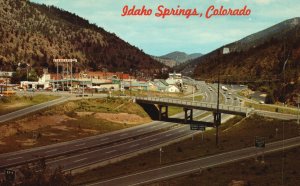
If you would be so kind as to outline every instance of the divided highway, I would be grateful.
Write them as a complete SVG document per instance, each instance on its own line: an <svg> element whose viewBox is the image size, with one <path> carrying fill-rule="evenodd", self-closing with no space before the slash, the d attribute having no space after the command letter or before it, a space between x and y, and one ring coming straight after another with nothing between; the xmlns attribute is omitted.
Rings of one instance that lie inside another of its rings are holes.
<svg viewBox="0 0 300 186"><path fill-rule="evenodd" d="M57 144L10 153L2 154L0 156L0 168L4 168L18 165L25 163L34 161L42 157L45 158L52 158L64 155L73 154L65 157L71 161L59 161L55 161L55 165L63 166L67 169L73 169L81 165L85 165L101 161L107 160L107 157L114 157L118 155L127 154L136 151L141 150L141 146L144 148L152 147L158 144L162 144L187 135L192 135L196 131L190 131L189 126L185 126L174 129L171 129L178 124L169 122L155 121L148 124L106 134ZM90 157L83 161L80 155L85 152L81 152L87 149L94 153ZM121 150L109 149L105 146L119 142L120 143L116 148ZM206 93L212 96L207 98L215 102L216 94L209 91ZM106 157L98 157L98 151L103 152L103 151L111 153L103 153L109 155ZM199 115L204 113L204 111L196 111L194 115ZM129 145L125 142L129 139L132 140ZM177 114L176 118L184 116L182 114ZM119 147L123 145L123 150ZM97 159L92 157L97 155ZM209 117L211 122L212 117ZM128 148L130 146L133 148Z"/></svg>
<svg viewBox="0 0 300 186"><path fill-rule="evenodd" d="M251 158L256 156L256 147L250 147L242 149L225 153L215 155L201 158L179 163L158 168L133 174L127 175L120 177L104 181L102 181L90 184L87 186L95 186L99 185L104 186L126 185L130 185L132 186L136 185L140 185L154 182L178 176L186 175L194 172L198 172L206 168L213 167L245 159ZM264 151L265 153L269 153L282 150L283 141L279 141L281 142L277 142L266 144ZM295 138L289 139L284 141L285 148L292 148L300 146L300 136Z"/></svg>
<svg viewBox="0 0 300 186"><path fill-rule="evenodd" d="M48 159L46 163L51 167L56 168L54 167L62 166L64 170L79 170L84 169L87 167L94 167L100 164L102 165L115 159L136 153L155 148L158 148L173 141L188 137L199 132L197 131L191 131L189 125L180 125L177 123L158 121L153 121L153 122L135 127L130 128L101 135L86 138L62 143L36 148L9 153L4 154L0 154L0 169L3 168L19 165L27 162L31 162L37 160L42 157ZM202 90L202 94L206 95L204 100L205 102L216 103L217 97L216 91L201 83ZM223 95L227 105L235 105L233 97L227 99L227 95ZM201 121L212 122L214 116L210 115L205 118L201 119ZM206 113L207 112L198 110L194 112L195 116ZM231 117L230 115L222 114L222 121L223 121ZM177 118L183 117L183 113L173 116Z"/></svg>
<svg viewBox="0 0 300 186"><path fill-rule="evenodd" d="M68 100L70 98L66 97L62 97L51 101L39 104L29 107L23 109L10 113L3 115L0 116L0 123L2 123L10 120L15 119L19 117L24 116L31 113L47 108L64 102Z"/></svg>

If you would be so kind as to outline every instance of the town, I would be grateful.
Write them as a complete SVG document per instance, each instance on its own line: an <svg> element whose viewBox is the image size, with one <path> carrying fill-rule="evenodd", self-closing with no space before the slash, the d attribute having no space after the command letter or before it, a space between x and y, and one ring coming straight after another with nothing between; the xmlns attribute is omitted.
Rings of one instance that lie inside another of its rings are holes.
<svg viewBox="0 0 300 186"><path fill-rule="evenodd" d="M47 69L43 69L43 73L41 77L39 77L37 81L20 81L19 84L11 84L11 79L15 72L10 72L0 71L0 85L1 89L0 92L1 96L7 96L12 95L19 91L27 91L31 92L42 91L54 92L65 91L75 94L92 93L98 93L119 91L124 92L125 90L140 91L147 91L176 93L181 92L187 87L183 85L182 75L179 73L170 73L168 79L158 79L148 80L141 78L137 78L129 74L121 72L91 71L83 71L79 73L73 73L64 69L55 73L49 73Z"/></svg>

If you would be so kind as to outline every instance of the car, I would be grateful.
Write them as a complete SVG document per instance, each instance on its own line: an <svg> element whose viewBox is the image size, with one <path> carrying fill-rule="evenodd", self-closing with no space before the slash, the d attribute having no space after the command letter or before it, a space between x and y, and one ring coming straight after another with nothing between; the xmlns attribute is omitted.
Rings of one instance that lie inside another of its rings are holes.
<svg viewBox="0 0 300 186"><path fill-rule="evenodd" d="M234 97L234 100L237 100L237 97Z"/></svg>
<svg viewBox="0 0 300 186"><path fill-rule="evenodd" d="M232 93L230 92L228 92L228 95L232 95Z"/></svg>
<svg viewBox="0 0 300 186"><path fill-rule="evenodd" d="M229 97L227 97L227 99L232 99Z"/></svg>
<svg viewBox="0 0 300 186"><path fill-rule="evenodd" d="M259 101L260 104L264 104L266 102L262 101Z"/></svg>

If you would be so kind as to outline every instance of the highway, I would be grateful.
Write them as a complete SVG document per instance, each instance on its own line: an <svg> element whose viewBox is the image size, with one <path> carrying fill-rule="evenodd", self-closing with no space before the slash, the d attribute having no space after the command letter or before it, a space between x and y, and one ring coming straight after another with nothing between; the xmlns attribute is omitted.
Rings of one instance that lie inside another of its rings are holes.
<svg viewBox="0 0 300 186"><path fill-rule="evenodd" d="M10 153L0 154L0 169L2 168L9 167L21 164L25 162L31 162L36 160L42 157L45 158L51 158L63 155L74 153L78 153L84 150L94 148L99 148L111 144L118 142L125 141L126 139L137 138L144 135L153 133L157 133L161 130L167 130L178 125L175 123L159 121L154 121L152 122L138 126L101 135L93 136L81 139L51 145L28 149ZM174 116L175 117L183 117L183 112ZM201 114L201 111L199 111L194 114Z"/></svg>
<svg viewBox="0 0 300 186"><path fill-rule="evenodd" d="M177 125L176 123L156 121L150 123L143 125L127 129L106 134L57 144L9 153L3 154L0 155L0 168L10 167L25 163L34 161L42 157L45 158L53 158L58 156L71 154L75 157L67 156L70 161L56 161L55 165L60 165L66 167L66 169L70 169L78 167L79 165L84 165L106 160L107 157L98 157L96 161L92 156L98 156L98 151L107 151L112 153L107 153L108 157L115 155L121 155L140 150L142 144L143 149L157 145L158 143L162 144L187 135L192 135L196 131L190 131L188 124L173 130L168 130ZM82 159L80 154L86 155L81 151L91 149L90 152L95 152L90 155L92 157L85 160L87 161L77 161L78 159ZM127 139L133 140L129 146L136 147L132 149L130 148L126 150L128 146L126 142ZM113 147L109 150L105 147L111 144L118 143L119 146ZM203 111L195 111L195 116L205 113ZM175 116L176 118L184 116L182 113ZM212 97L216 97L216 94L209 92ZM120 145L123 145L124 149L120 148ZM213 117L209 117L209 120L211 121ZM122 149L120 151L112 148ZM213 102L213 98L209 98ZM143 145L146 141L147 145ZM161 133L165 131L166 134ZM154 138L151 140L148 138ZM124 144L120 143L124 141Z"/></svg>
<svg viewBox="0 0 300 186"><path fill-rule="evenodd" d="M149 135L123 143L118 144L95 149L82 153L55 160L50 160L47 164L51 167L63 166L65 170L70 170L77 169L91 165L95 165L99 163L114 159L115 158L134 153L155 147L155 148L159 148L165 144L185 136L190 136L194 134L198 133L198 131L191 131L189 125L179 125L179 126L166 131ZM205 118L201 120L203 121L212 122L213 118L212 116L208 116ZM223 121L229 118L231 115L223 115ZM125 136L130 134L122 132L120 135ZM151 126L151 128L155 128L159 126ZM197 111L201 113L204 113L204 111Z"/></svg>
<svg viewBox="0 0 300 186"><path fill-rule="evenodd" d="M146 150L158 148L176 140L198 133L198 131L191 131L189 125L160 121L153 121L153 122L135 127L109 133L76 140L52 145L14 152L4 154L0 154L0 169L38 160L40 158L47 158L46 164L53 168L60 166L62 166L64 170L77 170L83 169L86 167L95 167L115 159L145 151ZM217 95L215 91L211 90L205 85L201 84L201 92L206 95L204 101L207 102L215 103ZM231 105L235 104L232 96L228 100L229 95L223 95L226 101L226 104ZM212 115L202 119L202 121L212 122L213 118ZM206 112L198 110L194 112L194 117L195 117ZM231 117L230 115L222 114L222 121L223 121ZM177 118L183 116L183 112L174 116Z"/></svg>
<svg viewBox="0 0 300 186"><path fill-rule="evenodd" d="M18 110L14 112L3 115L0 116L0 123L3 123L10 120L15 119L40 110L56 105L64 102L68 100L68 97L62 97L51 101L39 104L33 106Z"/></svg>
<svg viewBox="0 0 300 186"><path fill-rule="evenodd" d="M62 97L59 98L51 101L42 103L35 105L22 109L3 115L0 116L0 123L4 123L4 122L12 120L20 117L25 116L29 114L46 108L63 103L69 100L76 100L81 99L83 98L76 97L72 94L73 95L63 94ZM100 95L95 95L95 98L102 98L107 96L104 94L98 94ZM46 94L50 94L48 93L43 93ZM55 93L54 95L56 95Z"/></svg>
<svg viewBox="0 0 300 186"><path fill-rule="evenodd" d="M170 142L185 136L190 136L199 132L190 130L190 125L182 125L182 126L163 132L128 142L106 147L93 150L83 153L65 158L60 159L52 161L48 163L51 167L63 166L64 170L71 170L76 169L90 165L93 165L97 163L102 162L109 160L125 155L143 150L148 149L155 147L157 148L161 147L165 143ZM209 116L204 119L204 121L211 121L211 116ZM230 116L225 116L224 120Z"/></svg>
<svg viewBox="0 0 300 186"><path fill-rule="evenodd" d="M170 178L189 174L194 172L198 172L204 169L234 162L255 157L257 152L260 152L254 147L251 147L233 151L219 154L201 158L183 162L178 163L154 169L133 174L127 175L112 179L89 184L89 186L95 186L99 185L104 186L129 185L138 185L147 184ZM283 141L276 142L267 144L264 150L265 154L274 152L281 151L283 146ZM284 141L285 149L294 148L300 146L300 136L295 138L289 139Z"/></svg>
<svg viewBox="0 0 300 186"><path fill-rule="evenodd" d="M282 113L278 113L266 111L260 110L255 110L254 113L256 113L256 114L261 116L275 119L286 120L297 120L297 115L286 114Z"/></svg>

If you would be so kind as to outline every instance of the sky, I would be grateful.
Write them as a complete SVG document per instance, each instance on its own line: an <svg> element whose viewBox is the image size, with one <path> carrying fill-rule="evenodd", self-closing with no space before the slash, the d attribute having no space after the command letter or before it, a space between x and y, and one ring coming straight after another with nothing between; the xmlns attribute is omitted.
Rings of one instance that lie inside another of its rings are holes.
<svg viewBox="0 0 300 186"><path fill-rule="evenodd" d="M149 54L159 56L175 51L180 51L188 53L208 53L222 46L240 39L249 35L267 28L288 19L300 16L300 5L299 0L29 0L40 4L53 5L76 14L103 28L107 31L114 33L124 40L137 47ZM178 4L181 8L190 9L198 8L196 10L204 14L212 4L218 9L222 4L225 8L240 9L245 6L252 11L249 16L216 16L209 19L197 16L187 19L183 16L169 16L163 19L159 17L154 16L160 4L167 8L177 8ZM146 8L154 10L151 16L121 16L123 8L127 5L131 9L134 5L138 8L142 8L144 4Z"/></svg>

